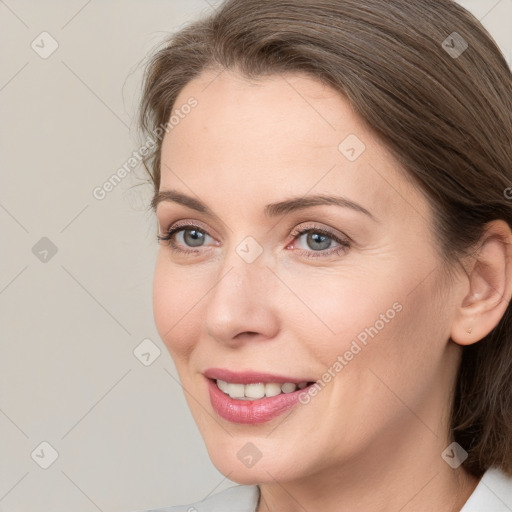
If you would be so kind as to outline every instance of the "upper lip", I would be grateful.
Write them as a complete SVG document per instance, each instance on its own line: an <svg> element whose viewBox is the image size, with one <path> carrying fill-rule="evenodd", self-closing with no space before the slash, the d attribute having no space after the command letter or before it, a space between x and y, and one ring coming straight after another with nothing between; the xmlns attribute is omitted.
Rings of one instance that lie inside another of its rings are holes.
<svg viewBox="0 0 512 512"><path fill-rule="evenodd" d="M231 370L218 368L210 368L203 372L206 378L217 380L220 380L232 383L242 384L261 383L290 383L313 382L316 380L307 378L286 376L276 374L272 374L267 372L253 371L236 372Z"/></svg>

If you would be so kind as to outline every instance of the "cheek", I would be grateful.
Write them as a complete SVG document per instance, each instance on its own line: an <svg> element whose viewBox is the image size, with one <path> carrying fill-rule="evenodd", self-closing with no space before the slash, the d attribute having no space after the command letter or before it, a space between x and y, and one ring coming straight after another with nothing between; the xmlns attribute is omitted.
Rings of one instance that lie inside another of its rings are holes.
<svg viewBox="0 0 512 512"><path fill-rule="evenodd" d="M165 248L161 248L157 259L153 281L153 311L155 324L162 340L174 359L183 357L193 350L195 341L200 336L194 331L200 328L200 323L196 320L201 304L201 300L208 288L200 278L192 270L188 271L174 266L168 262Z"/></svg>
<svg viewBox="0 0 512 512"><path fill-rule="evenodd" d="M407 272L402 266L401 273L386 272L385 276L393 275L398 276L392 279L374 274L363 275L355 269L335 278L316 272L308 276L293 280L291 276L288 282L302 302L286 303L288 325L298 338L307 343L308 358L318 363L333 375L345 374L343 378L356 379L358 385L363 378L376 379L367 368L381 371L393 381L399 381L399 375L412 377L423 360L434 361L442 351L442 332L444 320L433 303L433 281L427 279L419 287L415 268Z"/></svg>
<svg viewBox="0 0 512 512"><path fill-rule="evenodd" d="M283 318L299 340L307 341L310 357L328 367L334 363L339 355L343 355L347 350L358 351L358 347L353 347L353 341L357 341L362 349L369 344L369 340L378 337L382 338L402 313L402 295L397 287L390 287L388 280L378 279L378 276L364 276L353 267L335 275L317 271L310 272L307 276L303 273L286 277L286 281L296 294L287 301L280 300L279 304L286 304L286 310L280 306L280 313L287 312Z"/></svg>
<svg viewBox="0 0 512 512"><path fill-rule="evenodd" d="M336 392L344 393L351 388L351 407L367 417L384 423L400 416L404 403L413 409L417 408L435 388L434 383L440 380L439 373L442 369L447 337L445 333L448 317L434 301L433 281L426 280L411 293L412 286L397 287L374 299L366 309L363 304L353 311L354 329L342 326L347 336L342 336L344 353L338 350L331 356L343 355L345 362L340 373L344 376L335 383Z"/></svg>

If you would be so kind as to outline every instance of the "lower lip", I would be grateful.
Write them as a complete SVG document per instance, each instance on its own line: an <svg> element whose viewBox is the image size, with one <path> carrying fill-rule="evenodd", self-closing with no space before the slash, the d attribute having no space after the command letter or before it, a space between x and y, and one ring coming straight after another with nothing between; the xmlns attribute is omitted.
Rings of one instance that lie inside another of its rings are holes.
<svg viewBox="0 0 512 512"><path fill-rule="evenodd" d="M282 414L293 407L299 401L300 393L305 390L301 389L290 393L282 393L276 396L253 400L240 400L234 399L220 390L214 380L208 379L208 385L210 398L213 408L219 416L228 421L241 424L252 424L265 423Z"/></svg>

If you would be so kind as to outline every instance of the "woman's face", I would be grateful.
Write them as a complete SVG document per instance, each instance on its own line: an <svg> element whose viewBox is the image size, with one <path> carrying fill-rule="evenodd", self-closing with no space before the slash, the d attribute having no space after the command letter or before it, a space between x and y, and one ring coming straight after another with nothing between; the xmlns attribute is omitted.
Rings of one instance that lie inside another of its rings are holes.
<svg viewBox="0 0 512 512"><path fill-rule="evenodd" d="M398 163L340 94L308 77L289 74L249 82L232 72L205 72L183 89L175 105L196 104L179 112L179 119L163 140L160 192L174 191L162 196L156 210L161 235L181 226L172 236L175 250L161 241L154 278L154 312L157 328L175 363L189 405L214 464L231 479L243 484L295 480L337 468L375 465L394 457L430 457L439 460L447 441L448 406L459 354L455 344L448 341L455 303L443 274L432 229L432 215L426 198L405 179ZM316 196L336 196L344 200L320 204ZM188 206L180 202L179 197L189 196Z"/></svg>

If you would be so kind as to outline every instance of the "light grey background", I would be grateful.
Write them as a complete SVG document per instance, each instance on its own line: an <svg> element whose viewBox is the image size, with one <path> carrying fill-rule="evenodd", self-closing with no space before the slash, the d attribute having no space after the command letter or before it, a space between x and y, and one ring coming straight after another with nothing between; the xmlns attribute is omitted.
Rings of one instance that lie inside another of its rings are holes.
<svg viewBox="0 0 512 512"><path fill-rule="evenodd" d="M133 119L140 91L141 60L166 35L220 2L211 0L82 0L72 1L0 0L0 42L2 46L0 74L0 249L0 511L33 512L72 510L76 512L126 512L194 501L231 485L212 465L185 402L172 362L154 326L151 298L153 265L156 253L155 220L146 210L152 191L140 166L100 201L93 196L93 190L108 180L141 145ZM482 20L512 62L512 0L468 0L460 2ZM51 462L52 449L42 443L49 443L59 456L46 470L40 466ZM59 47L49 56L52 40L39 34L47 31ZM149 354L138 359L133 351L146 339L140 351ZM45 236L58 250L53 256L47 241L39 242Z"/></svg>

